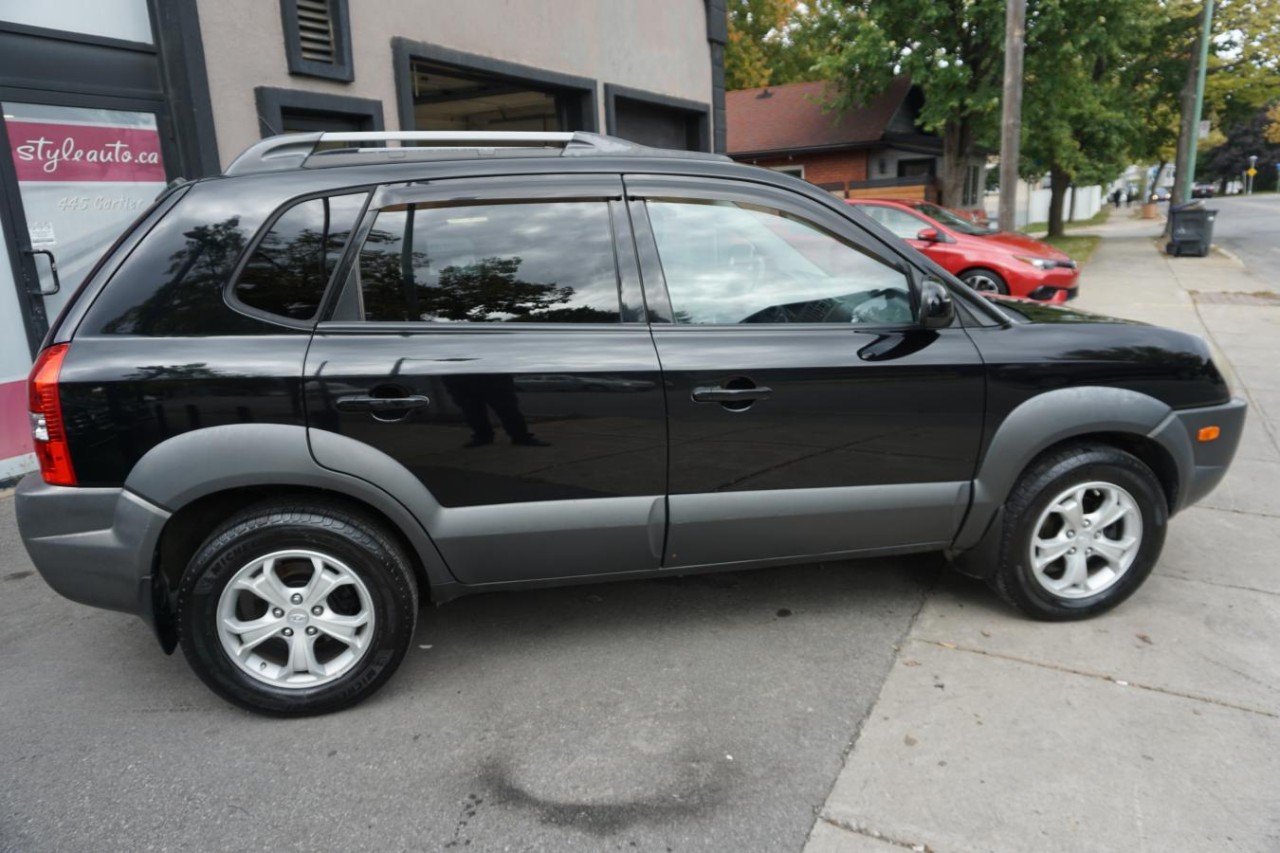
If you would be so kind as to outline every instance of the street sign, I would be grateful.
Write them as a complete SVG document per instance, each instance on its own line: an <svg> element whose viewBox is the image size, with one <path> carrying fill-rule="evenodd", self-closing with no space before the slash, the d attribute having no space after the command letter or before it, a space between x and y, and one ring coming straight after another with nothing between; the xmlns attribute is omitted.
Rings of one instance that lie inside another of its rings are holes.
<svg viewBox="0 0 1280 853"><path fill-rule="evenodd" d="M1211 124L1209 120L1201 120L1198 125L1198 139L1205 139L1209 137L1211 130Z"/></svg>
<svg viewBox="0 0 1280 853"><path fill-rule="evenodd" d="M1256 168L1252 167L1246 170L1246 174L1250 177L1256 176L1257 172Z"/></svg>

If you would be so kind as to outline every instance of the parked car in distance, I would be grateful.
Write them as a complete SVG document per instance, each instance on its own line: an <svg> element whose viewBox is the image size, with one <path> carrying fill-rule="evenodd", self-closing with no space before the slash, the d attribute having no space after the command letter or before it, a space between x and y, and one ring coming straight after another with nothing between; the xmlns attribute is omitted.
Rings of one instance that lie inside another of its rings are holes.
<svg viewBox="0 0 1280 853"><path fill-rule="evenodd" d="M1183 332L1099 317L1023 300L982 298L842 201L796 179L708 154L654 150L594 134L296 133L257 142L217 177L171 187L111 249L52 326L31 372L28 403L39 472L22 479L14 496L18 526L33 563L52 588L75 601L140 615L168 653L180 645L197 676L230 703L280 716L338 711L368 697L390 678L412 642L421 602L439 606L466 594L938 551L1032 618L1081 619L1113 608L1136 591L1158 561L1169 517L1207 495L1227 472L1246 416L1200 338ZM79 649L76 665L122 667L109 647Z"/></svg>
<svg viewBox="0 0 1280 853"><path fill-rule="evenodd" d="M1213 198L1217 189L1216 183L1210 182L1198 182L1193 185L1191 195L1194 198Z"/></svg>
<svg viewBox="0 0 1280 853"><path fill-rule="evenodd" d="M1152 193L1152 201L1159 202L1168 202L1171 197L1171 190L1167 187L1157 187Z"/></svg>
<svg viewBox="0 0 1280 853"><path fill-rule="evenodd" d="M942 207L928 202L873 199L851 199L847 203L856 207L923 254L979 292L1023 297L1053 303L1060 303L1076 298L1079 268L1069 256L1050 245L1018 233L993 231L969 221Z"/></svg>

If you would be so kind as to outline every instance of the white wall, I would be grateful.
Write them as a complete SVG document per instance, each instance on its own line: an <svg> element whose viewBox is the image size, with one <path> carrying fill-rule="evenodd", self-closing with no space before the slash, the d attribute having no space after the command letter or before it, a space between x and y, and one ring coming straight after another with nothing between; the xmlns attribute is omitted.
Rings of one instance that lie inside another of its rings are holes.
<svg viewBox="0 0 1280 853"><path fill-rule="evenodd" d="M1015 216L1015 227L1020 228L1031 222L1047 222L1049 217L1051 190L1040 187L1038 183L1019 182ZM1098 213L1103 203L1104 193L1101 186L1075 188L1074 216L1072 209L1072 191L1069 190L1064 201L1063 216L1068 221L1088 219ZM984 197L984 207L993 222L998 216L999 192L987 192Z"/></svg>
<svg viewBox="0 0 1280 853"><path fill-rule="evenodd" d="M598 80L597 112L604 131L603 84L610 83L711 105L712 83L705 6L702 0L648 0L642 3L601 0L349 0L355 81L346 83L288 74L280 7L278 0L197 0L220 156L224 165L260 137L253 87L268 86L382 100L386 129L399 130L391 39L397 36L514 63Z"/></svg>

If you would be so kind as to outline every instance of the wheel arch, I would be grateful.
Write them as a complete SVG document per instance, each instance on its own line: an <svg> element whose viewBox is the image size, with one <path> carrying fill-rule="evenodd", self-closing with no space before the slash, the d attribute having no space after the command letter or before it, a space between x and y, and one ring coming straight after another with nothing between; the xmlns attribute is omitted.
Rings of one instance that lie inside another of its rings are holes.
<svg viewBox="0 0 1280 853"><path fill-rule="evenodd" d="M327 440L361 463L362 478L324 468L312 457L305 427L268 424L236 424L208 428L181 434L149 450L126 478L125 489L170 512L148 563L152 578L152 602L156 632L167 651L173 649L171 618L177 582L195 550L214 528L232 513L258 500L304 496L341 503L385 525L410 554L422 599L437 599L436 592L456 583L422 523L407 506L438 505L413 474L371 446L333 434Z"/></svg>
<svg viewBox="0 0 1280 853"><path fill-rule="evenodd" d="M1118 447L1138 457L1154 471L1168 499L1170 515L1179 509L1185 496L1183 486L1194 466L1191 445L1171 407L1152 396L1128 389L1099 386L1084 386L1045 392L1028 399L1014 409L999 426L988 445L976 472L971 506L952 546L957 553L976 547L998 520L999 512L1017 480L1037 458L1068 443L1092 441Z"/></svg>

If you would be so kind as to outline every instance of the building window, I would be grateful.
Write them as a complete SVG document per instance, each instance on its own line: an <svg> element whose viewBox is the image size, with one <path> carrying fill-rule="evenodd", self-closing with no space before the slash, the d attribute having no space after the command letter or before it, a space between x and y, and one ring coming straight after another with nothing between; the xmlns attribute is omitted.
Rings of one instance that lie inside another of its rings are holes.
<svg viewBox="0 0 1280 853"><path fill-rule="evenodd" d="M701 151L709 151L711 146L710 129L710 108L705 104L613 85L608 83L604 86L607 133L652 147Z"/></svg>
<svg viewBox="0 0 1280 853"><path fill-rule="evenodd" d="M467 131L595 131L597 124L595 107L596 81L525 66L399 38L393 39L401 128L408 130Z"/></svg>
<svg viewBox="0 0 1280 853"><path fill-rule="evenodd" d="M349 82L354 79L347 0L281 0L281 6L289 73L293 74L327 78Z"/></svg>
<svg viewBox="0 0 1280 853"><path fill-rule="evenodd" d="M787 166L775 166L767 167L771 170L798 178L803 180L805 176L804 165L789 165Z"/></svg>
<svg viewBox="0 0 1280 853"><path fill-rule="evenodd" d="M924 177L931 178L935 176L936 170L936 158L901 159L897 161L897 177L901 178L910 177Z"/></svg>
<svg viewBox="0 0 1280 853"><path fill-rule="evenodd" d="M261 137L284 133L325 131L330 132L363 131L379 131L384 129L382 102L375 100L267 87L255 87L255 96Z"/></svg>

